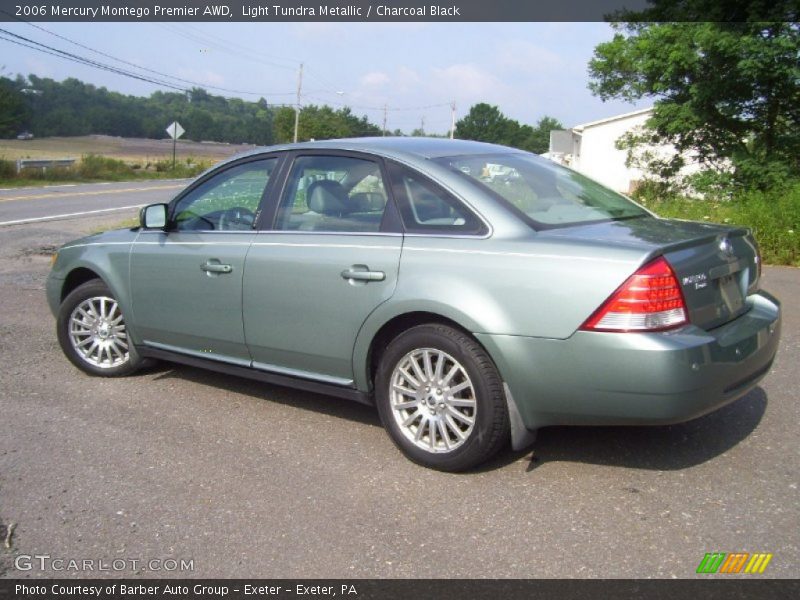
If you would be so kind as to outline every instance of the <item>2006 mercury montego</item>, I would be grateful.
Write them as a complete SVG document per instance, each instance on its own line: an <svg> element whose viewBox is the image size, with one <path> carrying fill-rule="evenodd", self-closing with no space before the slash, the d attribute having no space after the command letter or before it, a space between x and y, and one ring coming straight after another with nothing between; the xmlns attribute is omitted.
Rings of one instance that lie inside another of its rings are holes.
<svg viewBox="0 0 800 600"><path fill-rule="evenodd" d="M139 227L90 236L61 247L46 286L62 349L73 363L87 373L104 376L128 375L150 359L168 360L375 404L392 440L410 459L439 470L470 468L496 453L510 439L516 449L527 444L537 427L568 424L656 424L683 421L707 413L746 393L770 370L780 336L780 303L759 287L760 261L755 241L747 229L661 219L626 198L578 174L529 153L485 143L436 139L380 138L306 143L261 149L228 161L203 174L170 202L143 208Z"/></svg>

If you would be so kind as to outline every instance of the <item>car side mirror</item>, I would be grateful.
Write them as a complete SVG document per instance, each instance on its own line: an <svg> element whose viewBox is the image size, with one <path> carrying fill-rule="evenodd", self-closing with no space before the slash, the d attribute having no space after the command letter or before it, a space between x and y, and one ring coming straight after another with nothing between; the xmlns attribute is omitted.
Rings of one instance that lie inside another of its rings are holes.
<svg viewBox="0 0 800 600"><path fill-rule="evenodd" d="M142 228L149 229L165 229L167 222L167 204L153 204L143 208L140 213L140 223Z"/></svg>

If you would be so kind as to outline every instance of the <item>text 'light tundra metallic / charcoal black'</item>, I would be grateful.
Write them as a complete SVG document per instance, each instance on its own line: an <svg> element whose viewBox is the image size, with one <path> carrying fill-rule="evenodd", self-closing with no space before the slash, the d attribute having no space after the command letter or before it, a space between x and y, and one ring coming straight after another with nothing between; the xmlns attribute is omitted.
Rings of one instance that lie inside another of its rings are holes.
<svg viewBox="0 0 800 600"><path fill-rule="evenodd" d="M157 358L374 404L393 442L413 461L442 470L464 470L485 461L510 441L516 449L526 446L537 428L550 425L661 424L690 420L748 393L770 369L780 338L780 302L759 288L760 260L755 242L748 229L660 219L635 203L574 172L527 153L485 143L425 138L379 138L316 142L265 148L234 158L204 173L169 203L143 208L140 227L98 234L66 244L59 251L47 284L48 302L57 319L58 339L68 358L85 372L102 376L126 375Z"/></svg>

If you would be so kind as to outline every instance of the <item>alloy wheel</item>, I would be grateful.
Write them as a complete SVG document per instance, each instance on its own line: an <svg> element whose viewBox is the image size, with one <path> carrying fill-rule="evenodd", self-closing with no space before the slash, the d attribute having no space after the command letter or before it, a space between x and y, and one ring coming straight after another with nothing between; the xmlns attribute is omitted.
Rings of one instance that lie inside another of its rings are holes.
<svg viewBox="0 0 800 600"><path fill-rule="evenodd" d="M393 417L404 436L420 449L434 453L449 453L462 446L468 439L475 425L477 412L477 401L474 387L464 366L448 353L433 348L420 348L407 353L395 366L390 379L390 398Z"/></svg>
<svg viewBox="0 0 800 600"><path fill-rule="evenodd" d="M125 364L130 358L127 333L123 316L117 301L107 296L96 296L84 300L78 304L70 314L68 326L70 343L80 358L90 365L103 369L108 369Z"/></svg>

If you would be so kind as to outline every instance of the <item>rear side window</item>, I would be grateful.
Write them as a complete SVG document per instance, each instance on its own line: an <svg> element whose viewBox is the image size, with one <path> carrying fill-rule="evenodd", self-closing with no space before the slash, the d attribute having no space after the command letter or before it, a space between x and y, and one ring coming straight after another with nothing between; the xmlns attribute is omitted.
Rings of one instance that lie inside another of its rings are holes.
<svg viewBox="0 0 800 600"><path fill-rule="evenodd" d="M423 176L403 166L392 164L390 169L394 191L406 233L446 234L482 234L486 232L486 226L453 195Z"/></svg>
<svg viewBox="0 0 800 600"><path fill-rule="evenodd" d="M486 155L469 155L441 158L436 161L492 193L517 212L536 229L565 226L595 221L618 220L649 216L646 211L625 197L580 174L542 158L526 153L510 153Z"/></svg>

